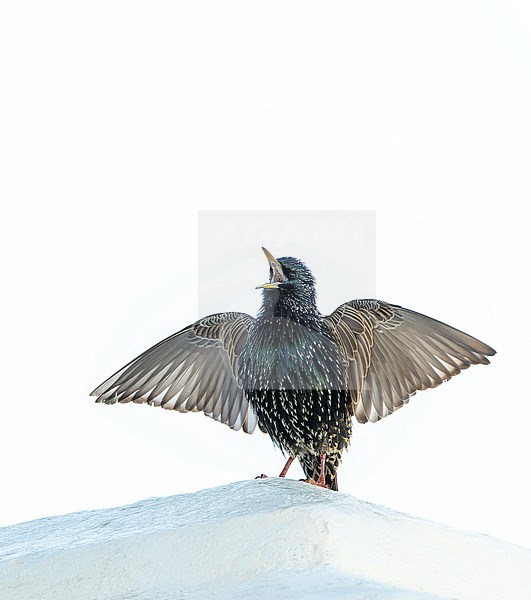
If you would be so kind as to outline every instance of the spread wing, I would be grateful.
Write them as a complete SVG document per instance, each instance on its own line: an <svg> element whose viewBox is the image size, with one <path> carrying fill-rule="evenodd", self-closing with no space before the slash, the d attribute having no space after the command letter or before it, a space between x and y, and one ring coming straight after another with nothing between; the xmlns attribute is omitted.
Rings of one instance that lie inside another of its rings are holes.
<svg viewBox="0 0 531 600"><path fill-rule="evenodd" d="M131 402L146 403L181 412L202 411L208 416L226 424L237 430L241 428L248 433L252 433L256 426L256 418L235 375L236 362L254 319L245 313L228 312L208 316L160 342L133 360L94 390L90 395L97 396L96 402L108 404Z"/></svg>
<svg viewBox="0 0 531 600"><path fill-rule="evenodd" d="M342 348L348 361L349 388L352 392L354 405L352 411L359 422L378 421L403 406L416 391L435 387L459 373L473 364L489 364L487 357L496 354L492 348L473 337L434 319L407 309L376 300L354 300L340 306L323 320L330 326Z"/></svg>

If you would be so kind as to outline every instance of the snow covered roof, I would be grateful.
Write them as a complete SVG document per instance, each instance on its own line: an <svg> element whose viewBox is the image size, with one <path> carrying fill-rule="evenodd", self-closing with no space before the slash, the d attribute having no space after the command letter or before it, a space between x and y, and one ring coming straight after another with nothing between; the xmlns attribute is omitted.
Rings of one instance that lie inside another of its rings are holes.
<svg viewBox="0 0 531 600"><path fill-rule="evenodd" d="M270 479L245 481L186 495L149 499L124 507L74 513L32 521L0 529L0 597L29 599L66 598L145 599L198 598L296 598L409 599L459 598L464 600L527 599L531 588L531 551L488 537L451 529L367 503L346 494L335 493L292 480Z"/></svg>

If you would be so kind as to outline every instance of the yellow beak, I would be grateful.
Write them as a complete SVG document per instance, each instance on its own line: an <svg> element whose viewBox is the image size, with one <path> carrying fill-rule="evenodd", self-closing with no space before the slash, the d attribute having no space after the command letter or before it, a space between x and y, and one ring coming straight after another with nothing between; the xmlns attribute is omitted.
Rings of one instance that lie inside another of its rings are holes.
<svg viewBox="0 0 531 600"><path fill-rule="evenodd" d="M263 246L262 249L268 260L270 266L273 271L271 281L267 283L257 286L256 289L277 289L279 285L287 280L283 272L282 267L275 257L265 248Z"/></svg>
<svg viewBox="0 0 531 600"><path fill-rule="evenodd" d="M270 283L266 283L258 286L257 285L255 289L262 289L260 288L267 289L278 289L279 283L280 282L272 282Z"/></svg>

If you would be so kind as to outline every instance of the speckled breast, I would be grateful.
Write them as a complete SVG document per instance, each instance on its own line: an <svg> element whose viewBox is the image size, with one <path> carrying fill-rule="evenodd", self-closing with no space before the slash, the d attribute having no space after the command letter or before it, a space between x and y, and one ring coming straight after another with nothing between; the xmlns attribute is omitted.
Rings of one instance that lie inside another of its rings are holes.
<svg viewBox="0 0 531 600"><path fill-rule="evenodd" d="M348 442L350 435L350 419L347 408L349 393L346 383L346 365L337 344L330 333L318 325L301 324L289 319L275 318L256 323L239 358L238 377L256 414L260 428L268 433L276 445L289 454L333 452L342 449Z"/></svg>

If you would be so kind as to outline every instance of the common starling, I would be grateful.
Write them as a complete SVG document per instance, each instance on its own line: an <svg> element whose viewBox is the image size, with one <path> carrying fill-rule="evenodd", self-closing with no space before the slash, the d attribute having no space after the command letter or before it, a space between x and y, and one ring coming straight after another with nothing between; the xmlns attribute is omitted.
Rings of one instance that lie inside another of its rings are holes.
<svg viewBox="0 0 531 600"><path fill-rule="evenodd" d="M337 471L343 452L350 442L353 416L361 423L378 421L403 406L416 391L435 387L473 364L490 364L486 357L496 354L493 349L477 339L443 323L408 309L377 300L352 300L341 305L329 316L321 315L316 304L315 279L303 262L293 257L276 258L264 248L270 267L270 281L257 287L263 289L263 303L256 318L237 312L220 313L205 317L157 344L126 365L92 392L98 402L109 404L130 402L145 403L181 412L199 411L235 429L250 433L258 426L289 459L280 475L285 475L294 458L298 459L309 482L337 490Z"/></svg>

